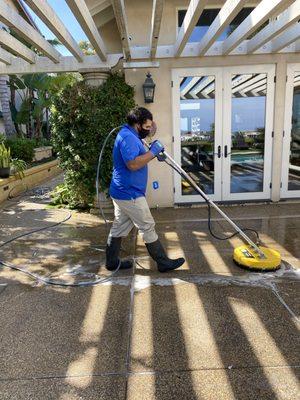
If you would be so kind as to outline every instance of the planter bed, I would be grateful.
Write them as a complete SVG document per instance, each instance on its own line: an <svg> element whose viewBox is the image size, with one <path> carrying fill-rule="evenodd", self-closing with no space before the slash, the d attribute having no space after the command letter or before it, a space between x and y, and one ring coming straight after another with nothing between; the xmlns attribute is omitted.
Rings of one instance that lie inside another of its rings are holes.
<svg viewBox="0 0 300 400"><path fill-rule="evenodd" d="M44 159L47 159L52 157L52 146L42 146L34 149L34 160L32 161L40 161Z"/></svg>
<svg viewBox="0 0 300 400"><path fill-rule="evenodd" d="M46 181L62 172L59 166L59 160L55 159L50 161L41 163L28 169L24 171L25 176L22 180L13 175L8 178L4 179L0 178L0 204L8 198L11 192L13 197L23 192L27 189L31 188L42 182Z"/></svg>

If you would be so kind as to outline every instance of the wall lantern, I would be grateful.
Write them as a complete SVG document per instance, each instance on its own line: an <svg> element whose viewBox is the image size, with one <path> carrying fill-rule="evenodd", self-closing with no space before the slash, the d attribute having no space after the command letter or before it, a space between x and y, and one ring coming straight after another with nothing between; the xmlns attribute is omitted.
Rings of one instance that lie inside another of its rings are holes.
<svg viewBox="0 0 300 400"><path fill-rule="evenodd" d="M155 84L152 78L150 73L148 71L147 76L147 78L146 78L144 83L143 86L144 99L145 103L153 103L154 98Z"/></svg>

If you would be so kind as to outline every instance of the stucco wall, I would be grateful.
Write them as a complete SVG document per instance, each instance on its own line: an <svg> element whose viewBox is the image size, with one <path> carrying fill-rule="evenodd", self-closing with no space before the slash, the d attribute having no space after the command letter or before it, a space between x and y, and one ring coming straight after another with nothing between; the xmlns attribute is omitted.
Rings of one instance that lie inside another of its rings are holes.
<svg viewBox="0 0 300 400"><path fill-rule="evenodd" d="M131 46L145 46L149 45L149 38L151 30L151 24L153 0L126 0L125 3L126 15L128 26L128 33L131 38ZM164 5L161 23L161 27L158 44L161 45L173 44L175 40L177 32L177 10L183 8L187 8L191 0L165 0ZM99 31L103 36L106 45L109 50L114 49L121 49L117 26L113 20L100 28L98 23L98 19L101 13L94 17L95 23L99 27ZM221 8L224 4L226 0L209 0L206 8ZM256 6L260 1L256 0L254 1L250 1L245 4L245 7Z"/></svg>
<svg viewBox="0 0 300 400"><path fill-rule="evenodd" d="M153 114L158 126L156 137L160 139L164 144L167 151L173 155L173 145L172 141L173 131L172 103L171 72L173 68L204 67L215 67L245 65L272 64L276 66L277 81L275 87L275 95L273 120L274 132L272 167L273 184L271 195L271 200L278 201L280 190L281 163L282 151L282 131L284 116L286 64L291 63L300 62L299 55L290 53L291 54L237 56L170 59L160 59L160 68L154 68L150 70L156 86L154 103L147 105L144 103L142 85L145 79L148 69L129 69L125 70L125 77L127 82L135 87L137 104L148 107ZM173 183L173 173L171 169L165 165L156 161L152 161L149 166L149 182L147 192L147 198L152 208L159 204L159 207L174 206ZM155 190L152 187L153 181L158 181L160 188Z"/></svg>

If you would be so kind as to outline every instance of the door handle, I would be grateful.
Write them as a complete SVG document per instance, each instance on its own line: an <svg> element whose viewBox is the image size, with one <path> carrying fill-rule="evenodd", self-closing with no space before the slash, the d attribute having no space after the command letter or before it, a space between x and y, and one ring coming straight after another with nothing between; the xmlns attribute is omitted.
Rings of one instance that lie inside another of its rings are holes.
<svg viewBox="0 0 300 400"><path fill-rule="evenodd" d="M228 149L226 144L224 147L224 157L227 158L228 154Z"/></svg>
<svg viewBox="0 0 300 400"><path fill-rule="evenodd" d="M221 158L221 147L219 144L218 148L218 152L217 155L218 153L218 158Z"/></svg>

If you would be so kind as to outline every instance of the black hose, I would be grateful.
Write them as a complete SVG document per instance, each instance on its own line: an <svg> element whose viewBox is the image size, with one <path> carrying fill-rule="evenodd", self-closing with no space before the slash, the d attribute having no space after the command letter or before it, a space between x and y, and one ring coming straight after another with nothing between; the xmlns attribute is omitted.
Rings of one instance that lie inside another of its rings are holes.
<svg viewBox="0 0 300 400"><path fill-rule="evenodd" d="M114 132L122 127L123 126L118 126L110 131L110 132L105 139L100 152L98 161L96 177L96 183L97 203L102 217L105 223L106 229L108 229L108 225L109 221L106 219L105 214L101 205L100 195L99 184L100 168L102 161L102 160L106 145L109 139Z"/></svg>
<svg viewBox="0 0 300 400"><path fill-rule="evenodd" d="M96 279L91 281L82 281L75 283L64 283L59 280L51 278L46 278L38 274L34 273L30 271L25 267L19 267L10 263L0 260L0 264L11 269L17 270L33 278L46 284L65 287L88 286L94 285L98 284L103 283L111 279L118 271L121 265L121 260L118 266L109 276L100 278L96 274ZM108 141L111 136L116 130L121 128L121 126L118 126L109 133L105 139L100 152L98 161L96 179L96 189L97 201L101 215L105 223L106 229L108 229L108 224L109 222L106 218L103 209L101 205L101 201L99 195L99 183L100 169L103 156L106 145ZM33 230L23 234L14 237L0 244L0 248L23 237L31 235L34 233L53 228L57 226L62 224L71 218L72 214L68 211L68 216L61 221L51 225ZM24 194L20 195L23 196Z"/></svg>
<svg viewBox="0 0 300 400"><path fill-rule="evenodd" d="M228 236L225 236L221 237L214 233L212 229L211 212L211 205L207 199L200 193L198 192L200 195L205 201L208 208L208 229L210 233L215 239L225 241L223 240L228 240L240 234L238 233L240 232L236 232ZM249 228L242 228L240 229L244 232L251 232L255 234L256 236L256 243L260 242L259 234L256 230ZM170 163L169 163L166 158L164 161L172 168L186 181L186 177L182 173L177 167Z"/></svg>
<svg viewBox="0 0 300 400"><path fill-rule="evenodd" d="M88 281L73 283L66 283L50 278L46 278L38 274L31 272L23 267L19 267L9 263L0 260L0 265L17 270L32 277L41 282L52 285L65 287L88 286L99 284L110 280L119 270L121 263L120 261L117 269L112 272L110 276L101 278L96 275L96 279L92 281ZM108 229L109 222L106 217L102 206L101 205L99 184L100 170L103 156L107 142L113 133L117 130L121 128L121 126L119 126L110 131L104 141L99 155L96 176L96 187L97 201L100 213L105 223L106 229ZM54 227L60 225L70 219L72 215L68 211L68 216L61 221L46 227L39 228L12 238L0 244L0 248L16 240L34 233L53 228ZM208 200L200 193L201 196L205 201L208 207L208 228L211 235L218 240L229 240L240 233L236 232L229 236L220 237L213 232L211 221L211 206ZM185 181L186 179L180 170L165 159L159 161L163 161L176 171ZM243 228L241 231L246 232L246 231L255 233L258 243L259 241L259 235L256 230L248 228Z"/></svg>

